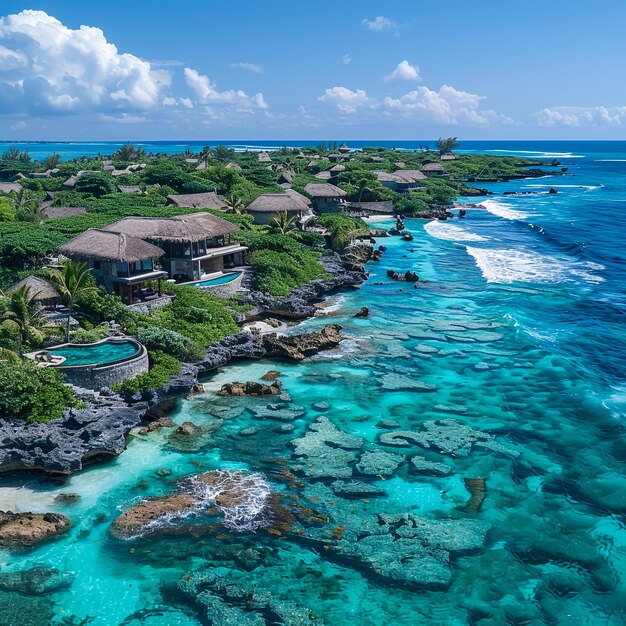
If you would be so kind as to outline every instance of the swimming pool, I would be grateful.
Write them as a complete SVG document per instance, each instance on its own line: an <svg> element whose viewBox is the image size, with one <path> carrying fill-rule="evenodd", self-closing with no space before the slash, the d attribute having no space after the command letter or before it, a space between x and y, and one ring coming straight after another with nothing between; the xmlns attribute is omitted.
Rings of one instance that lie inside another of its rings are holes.
<svg viewBox="0 0 626 626"><path fill-rule="evenodd" d="M107 341L91 344L72 344L52 348L47 351L52 355L65 357L66 360L61 364L61 367L101 364L118 361L129 358L135 355L140 351L140 347L136 342L128 340L122 341Z"/></svg>
<svg viewBox="0 0 626 626"><path fill-rule="evenodd" d="M232 273L225 274L216 278L188 283L185 283L190 286L203 287L209 287L229 283L241 276L242 272L230 272Z"/></svg>

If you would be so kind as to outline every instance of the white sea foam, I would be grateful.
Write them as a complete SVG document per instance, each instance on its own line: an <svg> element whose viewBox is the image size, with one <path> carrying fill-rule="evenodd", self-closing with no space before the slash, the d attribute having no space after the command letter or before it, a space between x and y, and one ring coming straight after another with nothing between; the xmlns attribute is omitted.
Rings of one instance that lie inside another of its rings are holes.
<svg viewBox="0 0 626 626"><path fill-rule="evenodd" d="M593 190L598 189L603 187L603 185L582 185L554 184L550 185L546 184L528 184L524 187L535 188L573 188L578 189Z"/></svg>
<svg viewBox="0 0 626 626"><path fill-rule="evenodd" d="M513 249L497 249L477 248L468 246L466 250L474 259L483 276L488 282L506 284L517 282L536 283L548 283L552 284L577 281L581 278L587 282L597 283L603 280L596 272L604 267L591 263L571 263L546 255Z"/></svg>
<svg viewBox="0 0 626 626"><path fill-rule="evenodd" d="M489 238L471 232L459 226L438 220L433 220L425 225L424 228L429 235L435 238L448 241L469 242L483 242L488 240Z"/></svg>
<svg viewBox="0 0 626 626"><path fill-rule="evenodd" d="M490 152L508 153L514 155L518 154L521 155L534 155L538 158L587 158L583 155L577 155L570 152L553 152L535 151L513 150L495 149Z"/></svg>
<svg viewBox="0 0 626 626"><path fill-rule="evenodd" d="M598 162L626 162L626 159L597 159Z"/></svg>
<svg viewBox="0 0 626 626"><path fill-rule="evenodd" d="M518 210L512 208L512 205L494 200L489 199L480 203L489 213L508 220L519 220L526 219L530 217L529 213Z"/></svg>

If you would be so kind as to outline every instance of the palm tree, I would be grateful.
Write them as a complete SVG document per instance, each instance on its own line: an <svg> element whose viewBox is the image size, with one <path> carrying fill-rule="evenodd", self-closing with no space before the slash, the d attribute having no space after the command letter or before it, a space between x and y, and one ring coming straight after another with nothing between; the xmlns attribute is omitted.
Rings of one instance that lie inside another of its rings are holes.
<svg viewBox="0 0 626 626"><path fill-rule="evenodd" d="M238 214L242 214L244 210L245 206L243 199L241 196L235 193L231 193L226 199L225 201L229 208L232 212Z"/></svg>
<svg viewBox="0 0 626 626"><path fill-rule="evenodd" d="M296 217L289 217L286 211L282 211L275 214L270 220L270 228L272 232L293 237L298 240L301 236L301 232L296 227Z"/></svg>
<svg viewBox="0 0 626 626"><path fill-rule="evenodd" d="M40 340L43 338L41 312L41 306L35 301L36 294L31 294L30 289L26 284L12 292L9 298L7 310L2 314L2 327L7 330L16 332L18 336L18 353L20 357L23 355L23 346L26 341L34 339Z"/></svg>
<svg viewBox="0 0 626 626"><path fill-rule="evenodd" d="M74 307L79 296L97 288L89 283L91 272L86 264L67 259L62 262L62 268L53 270L51 277L51 283L59 292L68 308L68 312L66 324L65 338L66 342L69 341L70 329L70 321Z"/></svg>

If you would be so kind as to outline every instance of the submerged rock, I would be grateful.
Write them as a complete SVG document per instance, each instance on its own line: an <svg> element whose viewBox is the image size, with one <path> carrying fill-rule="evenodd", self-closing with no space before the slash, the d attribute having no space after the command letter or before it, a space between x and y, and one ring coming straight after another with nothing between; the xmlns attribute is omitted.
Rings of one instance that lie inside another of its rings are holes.
<svg viewBox="0 0 626 626"><path fill-rule="evenodd" d="M442 476L450 474L451 468L444 463L430 461L421 456L416 456L411 459L411 464L414 470L420 473L422 473Z"/></svg>
<svg viewBox="0 0 626 626"><path fill-rule="evenodd" d="M41 567L36 567L26 570L0 573L0 590L7 591L16 591L23 594L30 595L42 595L55 592L59 590L69 588L73 583L75 576L73 572L63 572L55 568Z"/></svg>
<svg viewBox="0 0 626 626"><path fill-rule="evenodd" d="M272 381L276 379L280 376L280 372L276 370L268 370L265 374L261 376L261 380L266 381Z"/></svg>
<svg viewBox="0 0 626 626"><path fill-rule="evenodd" d="M392 429L399 428L400 424L394 420L393 420L383 419L385 420L381 420L376 424L376 428L389 430Z"/></svg>
<svg viewBox="0 0 626 626"><path fill-rule="evenodd" d="M265 407L252 408L252 411L257 419L268 419L285 422L290 422L304 415L305 411L304 407L297 406L273 405L269 405Z"/></svg>
<svg viewBox="0 0 626 626"><path fill-rule="evenodd" d="M337 480L330 485L334 493L339 496L345 498L359 498L386 495L385 492L375 485L361 481L352 480L348 481L341 480Z"/></svg>
<svg viewBox="0 0 626 626"><path fill-rule="evenodd" d="M431 384L410 378L410 377L395 373L389 373L383 375L381 379L383 389L390 391L408 391L429 392L433 392L437 390L436 386Z"/></svg>
<svg viewBox="0 0 626 626"><path fill-rule="evenodd" d="M473 513L479 511L487 495L486 482L485 478L480 477L476 478L464 478L463 481L466 488L472 496L462 509L464 511Z"/></svg>
<svg viewBox="0 0 626 626"><path fill-rule="evenodd" d="M312 405L312 408L317 411L325 411L330 410L331 406L328 402L322 401L321 402L317 402Z"/></svg>
<svg viewBox="0 0 626 626"><path fill-rule="evenodd" d="M320 332L313 332L296 335L275 335L277 334L264 335L261 339L262 343L262 347L267 356L278 357L285 357L299 361L309 356L316 354L321 351L336 348L343 339L341 333L342 327L335 324L328 324Z"/></svg>
<svg viewBox="0 0 626 626"><path fill-rule="evenodd" d="M481 447L507 456L516 457L520 453L499 443L494 436L472 428L452 419L444 419L435 421L428 421L423 424L424 431L396 431L379 434L380 444L403 447L416 445L442 453L466 456L473 447Z"/></svg>
<svg viewBox="0 0 626 626"><path fill-rule="evenodd" d="M343 432L324 416L321 416L311 424L307 433L301 438L293 440L291 443L295 449L295 455L302 458L303 463L295 468L310 477L325 478L344 478L352 476L352 469L350 465L356 458L355 451L363 446L363 440Z"/></svg>
<svg viewBox="0 0 626 626"><path fill-rule="evenodd" d="M65 533L71 526L70 520L64 515L53 513L16 513L0 511L0 547L17 548L32 547L42 542Z"/></svg>
<svg viewBox="0 0 626 626"><path fill-rule="evenodd" d="M373 451L371 452L365 452L361 457L356 467L360 473L368 475L374 475L387 476L392 474L405 459L403 455L389 453L382 451Z"/></svg>
<svg viewBox="0 0 626 626"><path fill-rule="evenodd" d="M354 316L354 317L359 318L367 318L369 315L369 308L364 306L360 308Z"/></svg>
<svg viewBox="0 0 626 626"><path fill-rule="evenodd" d="M207 446L212 441L212 434L222 426L222 420L216 420L200 426L188 421L184 422L169 435L168 440L168 447L181 452L196 452Z"/></svg>
<svg viewBox="0 0 626 626"><path fill-rule="evenodd" d="M61 493L54 497L54 502L66 505L72 505L79 501L81 496L75 493Z"/></svg>
<svg viewBox="0 0 626 626"><path fill-rule="evenodd" d="M8 626L51 626L54 614L54 605L48 600L43 598L29 597L19 593L13 592L4 592L0 594L0 624L4 624Z"/></svg>

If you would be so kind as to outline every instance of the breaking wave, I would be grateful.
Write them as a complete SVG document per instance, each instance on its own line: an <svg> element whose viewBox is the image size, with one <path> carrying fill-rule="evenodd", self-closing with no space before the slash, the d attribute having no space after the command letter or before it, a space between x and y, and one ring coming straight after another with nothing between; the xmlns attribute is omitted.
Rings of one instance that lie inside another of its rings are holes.
<svg viewBox="0 0 626 626"><path fill-rule="evenodd" d="M481 242L488 241L489 238L471 232L459 226L441 221L435 220L426 224L424 228L429 235L435 238L448 241L469 242Z"/></svg>
<svg viewBox="0 0 626 626"><path fill-rule="evenodd" d="M486 200L480 203L489 213L508 220L522 220L531 217L530 214L519 210L513 209L510 204L505 203L494 200Z"/></svg>

